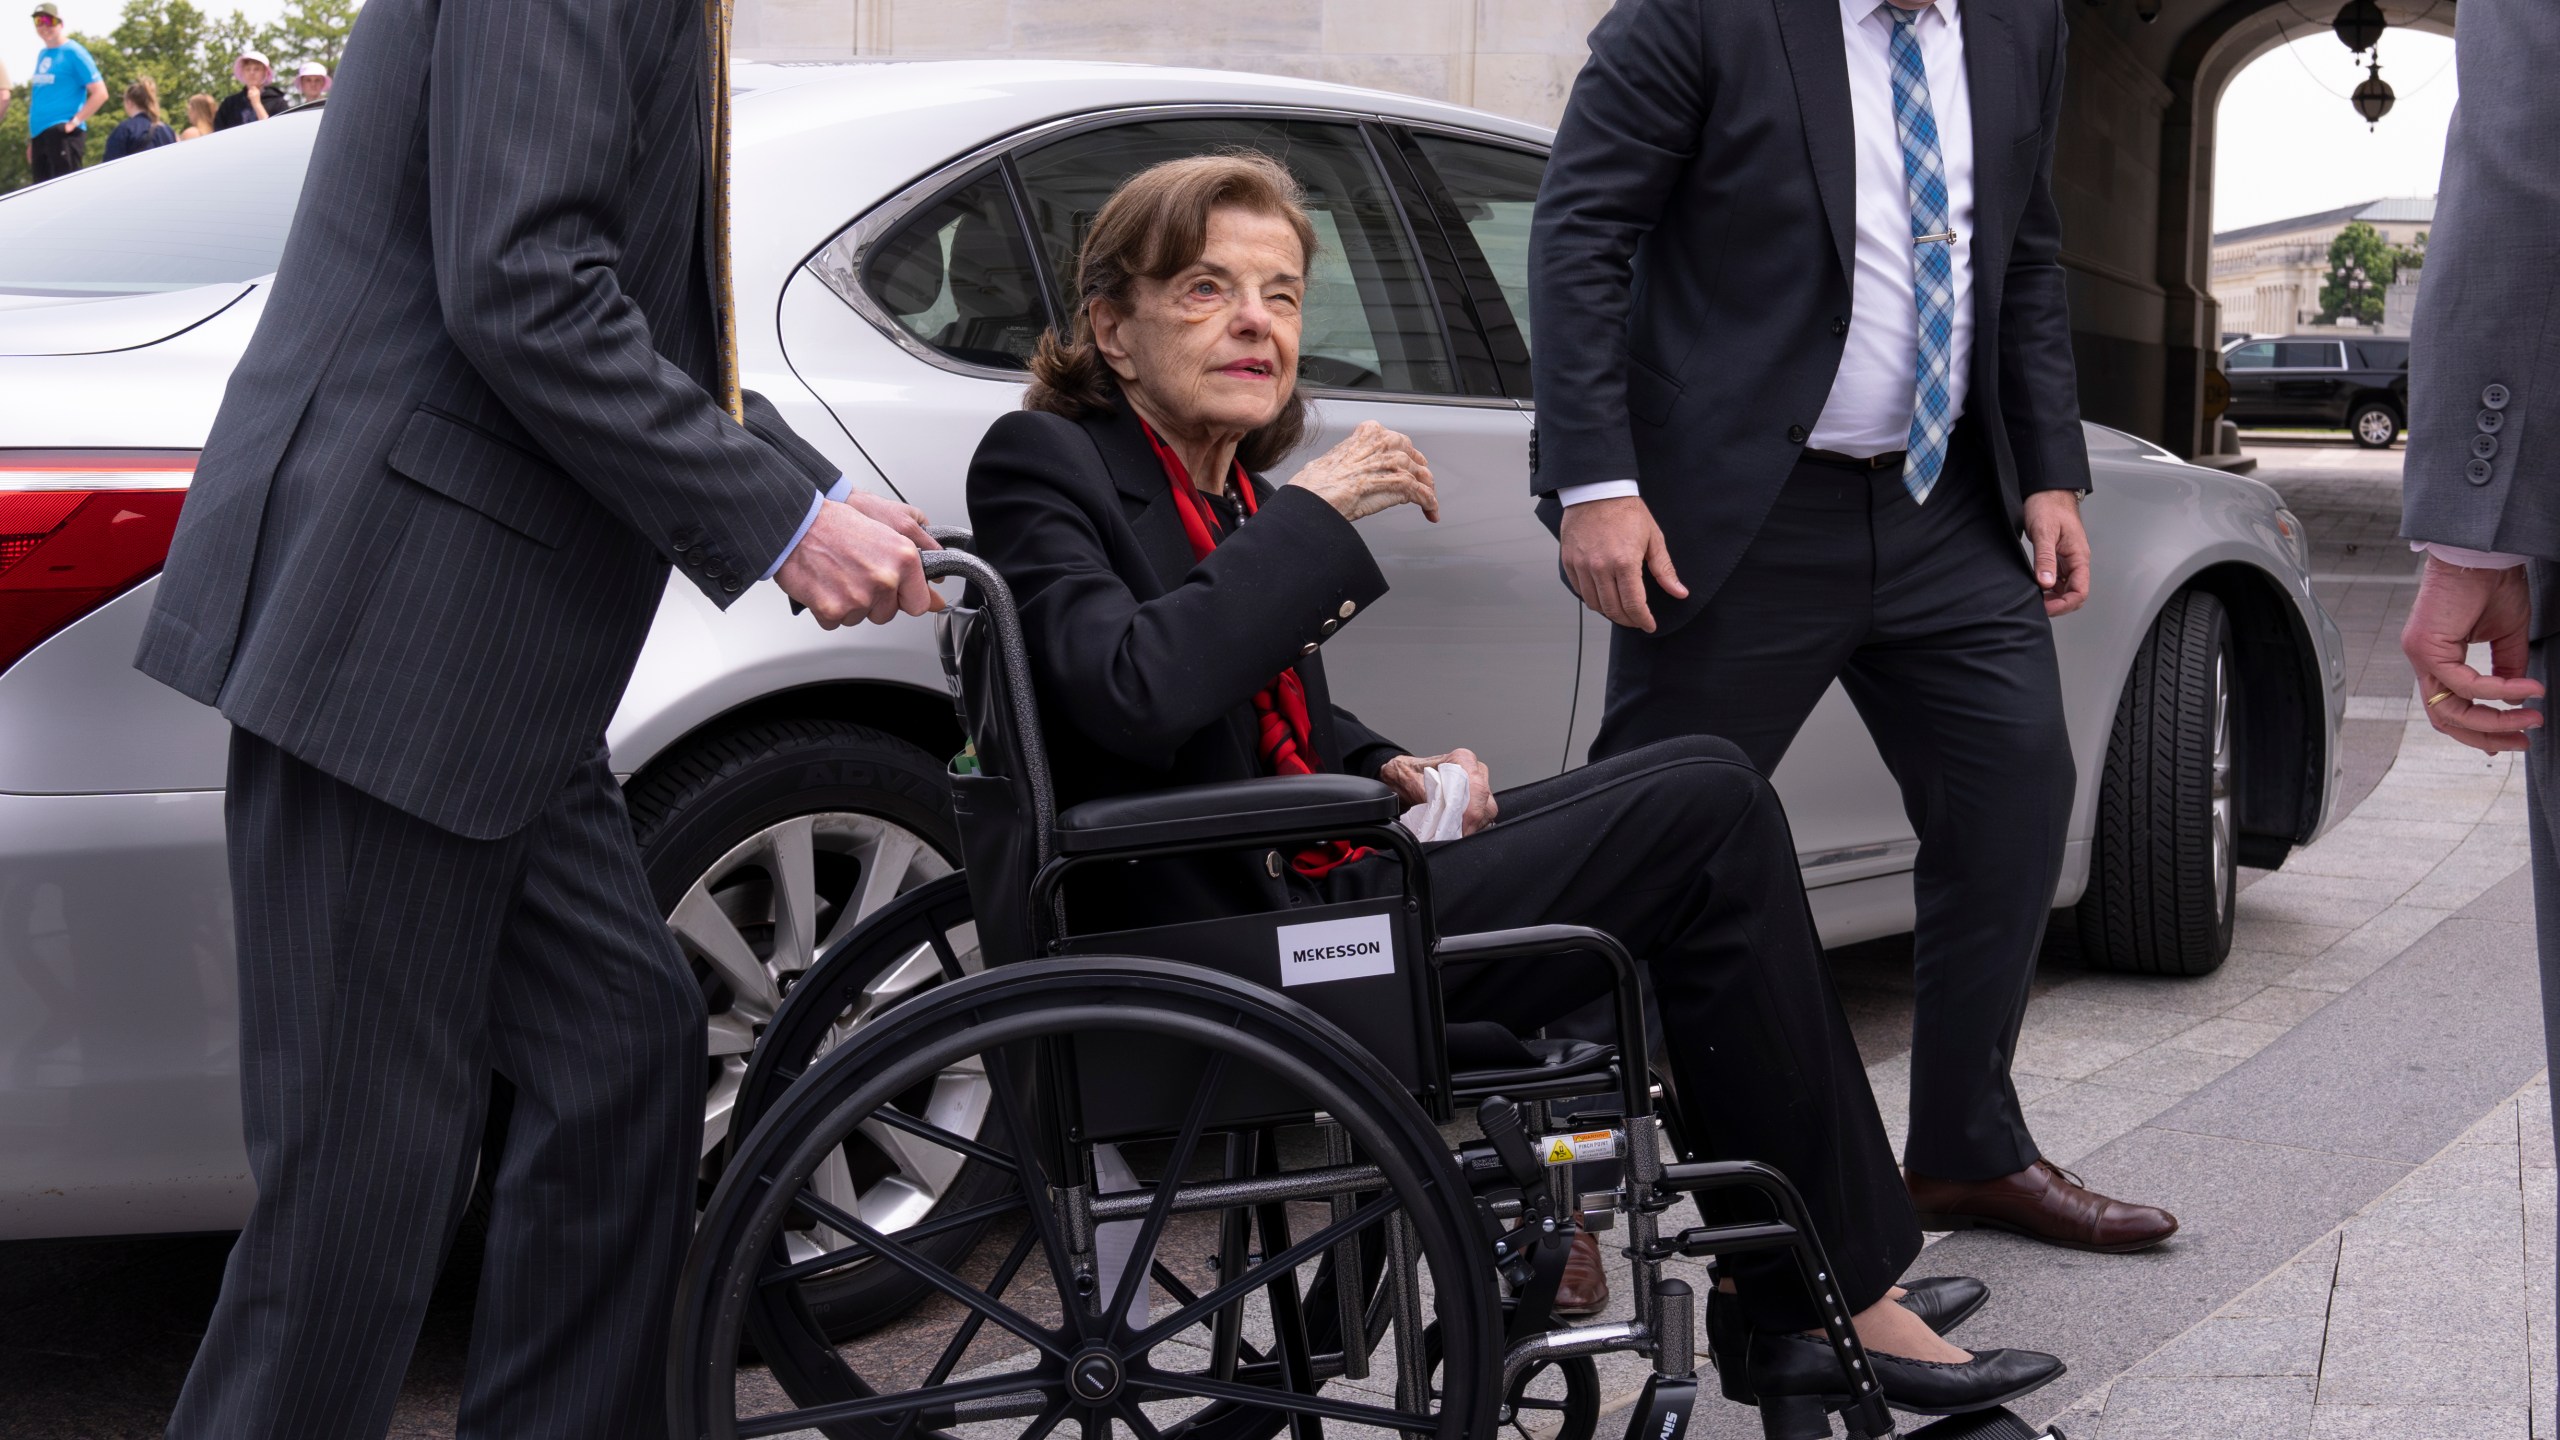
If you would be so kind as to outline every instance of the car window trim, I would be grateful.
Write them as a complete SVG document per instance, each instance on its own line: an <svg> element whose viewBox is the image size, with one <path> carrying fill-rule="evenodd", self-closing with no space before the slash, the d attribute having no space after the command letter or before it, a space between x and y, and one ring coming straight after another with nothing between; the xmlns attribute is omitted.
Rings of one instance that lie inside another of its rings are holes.
<svg viewBox="0 0 2560 1440"><path fill-rule="evenodd" d="M1488 259L1456 210L1455 196L1415 137L1423 132L1462 143L1484 144L1501 138L1448 125L1390 125L1398 140L1400 150L1432 206L1435 219L1453 252L1474 316L1506 394L1523 406L1533 405L1529 343ZM1507 149L1545 162L1552 157L1549 149L1516 143L1491 143L1489 148Z"/></svg>
<svg viewBox="0 0 2560 1440"><path fill-rule="evenodd" d="M1386 184L1428 288L1461 396L1498 400L1508 395L1480 316L1475 311L1462 260L1439 213L1439 201L1392 126L1369 123L1360 127L1374 163ZM1429 207L1427 213L1417 213L1417 207Z"/></svg>
<svg viewBox="0 0 2560 1440"><path fill-rule="evenodd" d="M1015 207L1018 233L1039 266L1045 263L1022 208L1022 196L1010 174L1011 157L1023 148L1114 125L1157 119L1226 118L1277 120L1297 119L1355 126L1402 123L1398 118L1371 111L1243 102L1186 103L1174 102L1085 111L1021 127L922 172L855 217L819 244L799 263L829 291L900 349L935 368L965 377L1021 385L1028 372L961 361L931 347L883 312L860 284L860 267L870 248L915 211L978 179L981 171L995 164L1007 172L1007 189ZM1316 397L1479 408L1511 408L1517 403L1507 396L1441 395L1402 391L1358 390L1302 385L1299 392Z"/></svg>

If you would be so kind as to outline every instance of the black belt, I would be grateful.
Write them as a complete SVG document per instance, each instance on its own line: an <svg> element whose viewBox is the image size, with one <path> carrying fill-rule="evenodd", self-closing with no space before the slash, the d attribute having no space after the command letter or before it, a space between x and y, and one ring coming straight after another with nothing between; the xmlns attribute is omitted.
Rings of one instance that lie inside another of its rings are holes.
<svg viewBox="0 0 2560 1440"><path fill-rule="evenodd" d="M1827 450L1807 448L1800 457L1803 462L1863 472L1902 467L1906 452L1898 450L1865 457L1855 456Z"/></svg>

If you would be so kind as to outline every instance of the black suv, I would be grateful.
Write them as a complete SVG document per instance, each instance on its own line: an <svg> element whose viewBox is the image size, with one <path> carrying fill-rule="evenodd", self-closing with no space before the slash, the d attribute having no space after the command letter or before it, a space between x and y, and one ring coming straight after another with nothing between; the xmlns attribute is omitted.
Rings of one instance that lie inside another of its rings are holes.
<svg viewBox="0 0 2560 1440"><path fill-rule="evenodd" d="M2242 341L2225 349L2221 363L2231 391L2226 417L2242 427L2346 428L2364 448L2387 448L2406 426L2409 342L2405 337L2297 336Z"/></svg>

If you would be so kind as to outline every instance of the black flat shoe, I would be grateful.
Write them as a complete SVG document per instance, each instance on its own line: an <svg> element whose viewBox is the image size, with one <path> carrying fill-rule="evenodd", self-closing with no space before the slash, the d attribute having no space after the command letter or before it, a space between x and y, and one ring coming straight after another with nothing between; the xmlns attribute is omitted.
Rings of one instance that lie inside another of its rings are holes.
<svg viewBox="0 0 2560 1440"><path fill-rule="evenodd" d="M2054 1356L2026 1350L1994 1349L1976 1352L1970 1361L1959 1363L1930 1362L1887 1355L1871 1350L1865 1352L1885 1399L1893 1408L1924 1415L1951 1415L1995 1408L2031 1393L2065 1373L2065 1364ZM1801 1398L1838 1402L1849 1398L1839 1363L1828 1343L1797 1336L1751 1332L1743 1371L1754 1402Z"/></svg>
<svg viewBox="0 0 2560 1440"><path fill-rule="evenodd" d="M1986 1304L1989 1292L1986 1283L1971 1277L1954 1276L1926 1278L1907 1282L1903 1286L1907 1293L1898 1303L1920 1319L1941 1337L1951 1333Z"/></svg>

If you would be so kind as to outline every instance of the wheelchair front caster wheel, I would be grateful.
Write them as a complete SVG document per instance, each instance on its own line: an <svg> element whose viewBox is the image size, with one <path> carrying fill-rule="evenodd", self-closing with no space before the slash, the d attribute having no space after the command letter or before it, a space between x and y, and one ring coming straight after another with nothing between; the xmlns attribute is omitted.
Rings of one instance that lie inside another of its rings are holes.
<svg viewBox="0 0 2560 1440"><path fill-rule="evenodd" d="M1595 1440L1601 1408L1601 1383L1595 1359L1587 1355L1540 1362L1524 1373L1505 1396L1497 1418L1500 1435L1508 1440ZM1435 1323L1424 1331L1432 1397L1439 1397L1441 1384L1440 1327Z"/></svg>

